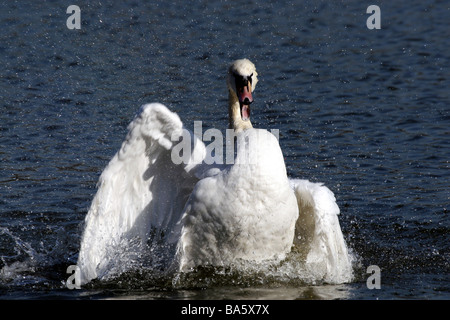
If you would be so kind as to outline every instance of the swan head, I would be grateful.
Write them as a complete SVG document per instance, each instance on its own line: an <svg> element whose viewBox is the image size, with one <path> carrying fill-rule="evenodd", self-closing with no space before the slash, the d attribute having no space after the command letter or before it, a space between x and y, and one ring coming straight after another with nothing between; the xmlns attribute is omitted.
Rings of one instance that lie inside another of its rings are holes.
<svg viewBox="0 0 450 320"><path fill-rule="evenodd" d="M250 106L253 101L253 96L252 94L258 81L255 65L249 59L240 59L233 62L228 69L227 83L230 94L230 102L233 106L239 104L239 112L240 120L244 122L250 122Z"/></svg>

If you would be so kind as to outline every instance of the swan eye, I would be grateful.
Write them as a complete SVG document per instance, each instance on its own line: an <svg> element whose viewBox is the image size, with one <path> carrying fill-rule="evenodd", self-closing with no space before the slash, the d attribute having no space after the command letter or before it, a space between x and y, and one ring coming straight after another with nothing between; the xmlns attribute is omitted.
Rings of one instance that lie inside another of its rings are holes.
<svg viewBox="0 0 450 320"><path fill-rule="evenodd" d="M238 87L242 87L247 86L248 80L244 77L240 75L235 75L236 86Z"/></svg>
<svg viewBox="0 0 450 320"><path fill-rule="evenodd" d="M247 76L243 76L239 74L235 74L234 72L235 81L237 86L240 87L247 86L249 81L250 83L251 84L252 84L252 80L253 72L251 75Z"/></svg>
<svg viewBox="0 0 450 320"><path fill-rule="evenodd" d="M252 84L252 80L253 72L251 75L247 77L247 79L250 83L251 84Z"/></svg>

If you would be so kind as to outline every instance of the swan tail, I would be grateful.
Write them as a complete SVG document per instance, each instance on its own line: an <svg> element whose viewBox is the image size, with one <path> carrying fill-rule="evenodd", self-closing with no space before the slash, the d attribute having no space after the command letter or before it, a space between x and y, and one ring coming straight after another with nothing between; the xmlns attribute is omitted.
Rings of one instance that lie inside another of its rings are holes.
<svg viewBox="0 0 450 320"><path fill-rule="evenodd" d="M174 163L171 151L185 131L182 123L178 116L170 111L162 104L154 103L142 106L135 118L128 127L128 133L120 149L111 160L100 176L96 193L86 217L77 264L82 284L86 283L95 278L101 278L115 271L124 272L116 268L125 268L129 265L122 260L130 258L127 254L137 254L136 246L143 251L150 237L162 238L168 243L176 242L181 228L176 226L180 219L186 201L197 179L193 173L196 166L191 159L181 163ZM204 146L200 141L194 151L198 158L202 159Z"/></svg>
<svg viewBox="0 0 450 320"><path fill-rule="evenodd" d="M351 281L353 277L352 258L348 250L339 224L338 215L340 211L333 193L326 187L320 183L313 183L306 180L291 180L291 185L295 193L299 210L299 217L296 223L296 228L294 242L296 250L301 251L305 254L307 267L315 272L317 278L329 283L343 283Z"/></svg>

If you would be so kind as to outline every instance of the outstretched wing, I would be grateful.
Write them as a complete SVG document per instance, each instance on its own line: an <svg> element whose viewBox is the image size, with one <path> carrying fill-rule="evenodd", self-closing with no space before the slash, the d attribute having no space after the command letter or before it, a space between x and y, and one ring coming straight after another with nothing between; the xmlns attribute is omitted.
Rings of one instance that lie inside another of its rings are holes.
<svg viewBox="0 0 450 320"><path fill-rule="evenodd" d="M296 196L299 209L299 217L296 223L296 230L294 244L297 251L303 251L306 257L306 263L309 268L314 271L317 279L322 279L327 282L334 283L342 283L350 281L353 277L352 266L352 258L348 251L340 226L338 218L340 211L333 193L326 187L319 183L315 183L305 180L291 180L290 182Z"/></svg>
<svg viewBox="0 0 450 320"><path fill-rule="evenodd" d="M138 114L128 128L129 132L120 149L105 168L100 177L97 191L85 220L85 228L82 238L78 261L82 283L86 283L95 278L100 278L116 267L115 260L122 259L124 252L132 245L147 243L150 235L168 243L176 243L181 229L177 225L181 217L185 203L198 179L195 174L198 166L205 154L205 145L188 131L184 129L179 117L159 103L143 105ZM182 138L189 138L193 147L191 156L185 162L174 161L172 150ZM123 265L125 261L117 261Z"/></svg>

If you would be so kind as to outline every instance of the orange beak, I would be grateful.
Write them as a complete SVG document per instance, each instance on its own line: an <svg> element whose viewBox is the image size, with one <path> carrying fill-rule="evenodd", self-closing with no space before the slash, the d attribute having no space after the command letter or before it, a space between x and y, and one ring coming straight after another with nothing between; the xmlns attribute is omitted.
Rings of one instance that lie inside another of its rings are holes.
<svg viewBox="0 0 450 320"><path fill-rule="evenodd" d="M247 84L242 86L237 86L237 93L241 111L241 116L242 120L249 120L250 116L250 105L253 101L252 93L251 92L252 90L250 81L247 81Z"/></svg>

